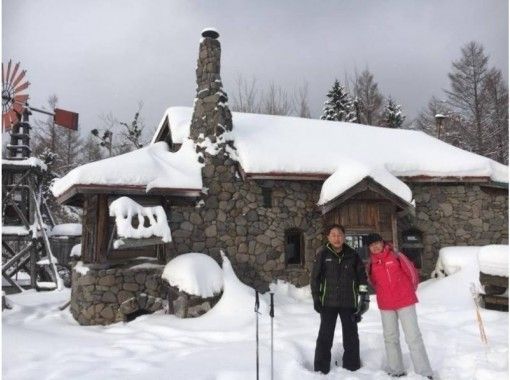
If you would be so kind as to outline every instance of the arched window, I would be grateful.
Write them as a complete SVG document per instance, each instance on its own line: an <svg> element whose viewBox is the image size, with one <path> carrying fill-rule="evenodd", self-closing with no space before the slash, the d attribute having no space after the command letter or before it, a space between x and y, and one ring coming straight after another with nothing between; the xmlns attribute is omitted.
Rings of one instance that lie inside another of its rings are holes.
<svg viewBox="0 0 510 380"><path fill-rule="evenodd" d="M304 237L303 233L300 229L296 228L292 228L285 231L285 262L286 266L291 265L303 265L304 261Z"/></svg>

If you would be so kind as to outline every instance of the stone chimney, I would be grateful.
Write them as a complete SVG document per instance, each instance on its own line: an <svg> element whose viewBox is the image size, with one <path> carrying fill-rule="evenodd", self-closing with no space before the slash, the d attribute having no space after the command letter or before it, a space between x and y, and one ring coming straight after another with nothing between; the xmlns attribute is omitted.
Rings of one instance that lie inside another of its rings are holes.
<svg viewBox="0 0 510 380"><path fill-rule="evenodd" d="M228 98L222 86L220 71L221 46L218 39L219 34L214 28L207 28L202 31L202 38L200 42L199 53L196 72L197 89L190 131L190 137L197 142L200 134L204 134L204 138L210 138L212 142L216 142L217 137L221 136L224 132L232 130L232 117L228 105Z"/></svg>

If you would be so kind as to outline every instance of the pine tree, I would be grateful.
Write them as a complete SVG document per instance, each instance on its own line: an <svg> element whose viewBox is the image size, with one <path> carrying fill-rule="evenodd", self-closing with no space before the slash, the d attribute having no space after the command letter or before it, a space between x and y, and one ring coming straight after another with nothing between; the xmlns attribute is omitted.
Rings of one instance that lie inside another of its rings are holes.
<svg viewBox="0 0 510 380"><path fill-rule="evenodd" d="M353 102L350 96L338 80L335 80L334 85L327 95L328 100L326 101L321 118L323 120L330 120L352 122L356 122L356 115Z"/></svg>
<svg viewBox="0 0 510 380"><path fill-rule="evenodd" d="M388 102L384 109L381 120L381 126L389 128L402 128L403 123L405 118L401 110L401 105L395 103L393 99L389 96Z"/></svg>

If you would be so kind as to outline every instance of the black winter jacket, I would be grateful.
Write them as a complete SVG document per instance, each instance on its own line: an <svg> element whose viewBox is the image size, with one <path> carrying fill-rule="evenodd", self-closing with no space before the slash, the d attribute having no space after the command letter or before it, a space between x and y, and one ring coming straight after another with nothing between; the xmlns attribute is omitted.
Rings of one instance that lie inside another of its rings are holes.
<svg viewBox="0 0 510 380"><path fill-rule="evenodd" d="M311 276L311 289L314 302L319 301L323 306L330 307L356 308L358 303L358 295L360 284L364 288L367 288L367 277L364 265L358 254L351 248L344 243L340 253L336 253L329 243L328 243L316 253Z"/></svg>

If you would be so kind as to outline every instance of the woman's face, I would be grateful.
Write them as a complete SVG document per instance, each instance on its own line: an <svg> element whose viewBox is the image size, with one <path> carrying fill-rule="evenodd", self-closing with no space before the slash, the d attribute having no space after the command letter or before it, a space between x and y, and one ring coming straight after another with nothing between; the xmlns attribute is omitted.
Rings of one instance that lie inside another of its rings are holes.
<svg viewBox="0 0 510 380"><path fill-rule="evenodd" d="M382 252L384 245L382 241L378 241L369 245L369 249L372 254L376 254Z"/></svg>
<svg viewBox="0 0 510 380"><path fill-rule="evenodd" d="M333 227L327 236L328 242L337 250L341 249L343 245L345 238L344 233L338 228L334 228Z"/></svg>

